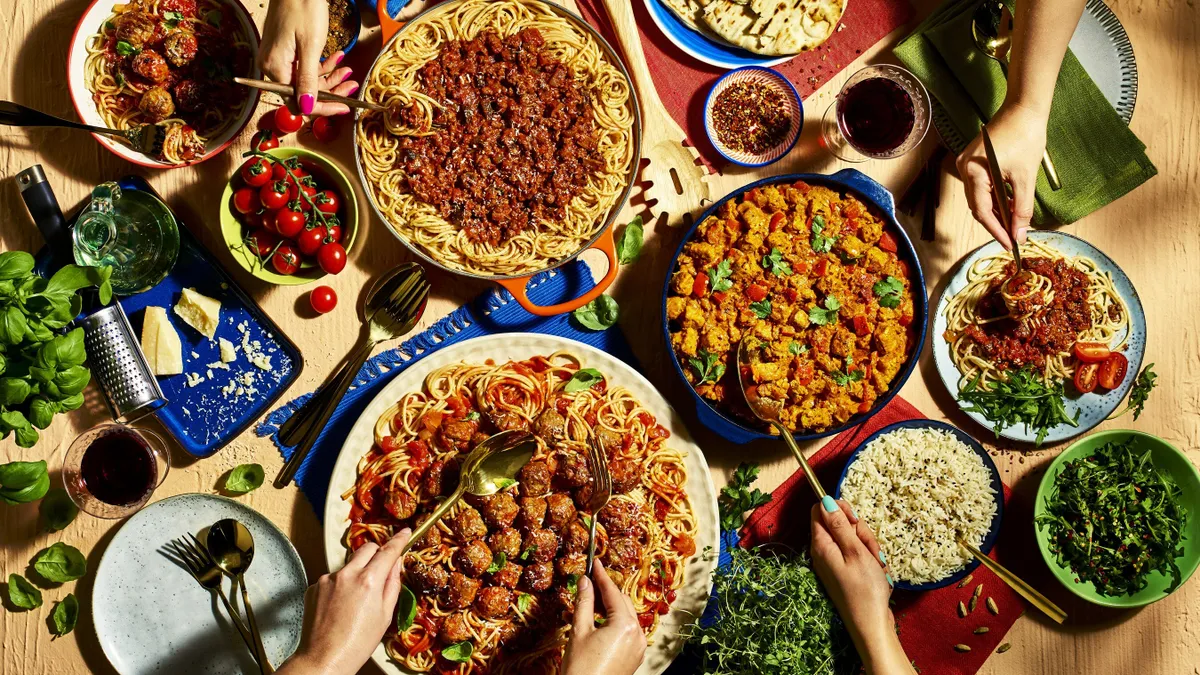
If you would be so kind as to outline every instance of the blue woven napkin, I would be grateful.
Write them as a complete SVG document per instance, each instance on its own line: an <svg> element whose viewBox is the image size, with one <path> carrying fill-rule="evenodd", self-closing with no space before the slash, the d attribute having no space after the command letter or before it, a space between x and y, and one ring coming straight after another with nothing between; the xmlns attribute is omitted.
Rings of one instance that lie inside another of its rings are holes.
<svg viewBox="0 0 1200 675"><path fill-rule="evenodd" d="M474 337L510 332L531 332L562 336L590 345L608 353L637 368L636 360L618 326L599 332L582 328L568 314L545 318L532 315L519 305L507 291L497 289L484 294L440 320L424 332L407 340L397 348L380 353L367 361L296 474L296 481L301 491L312 505L319 519L323 518L330 477L345 438L366 407L392 378L417 361L438 350ZM554 270L538 274L530 282L528 294L533 302L540 305L556 304L581 295L594 286L590 270L584 261L575 261ZM280 446L277 436L279 427L311 396L312 391L295 399L269 414L256 429L258 436L270 436L286 460L295 449Z"/></svg>

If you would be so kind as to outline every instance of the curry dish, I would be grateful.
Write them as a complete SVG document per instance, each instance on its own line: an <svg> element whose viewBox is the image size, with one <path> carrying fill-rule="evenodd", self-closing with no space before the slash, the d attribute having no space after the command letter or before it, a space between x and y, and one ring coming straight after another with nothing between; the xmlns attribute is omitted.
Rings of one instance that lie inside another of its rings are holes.
<svg viewBox="0 0 1200 675"><path fill-rule="evenodd" d="M854 197L802 182L753 189L737 200L730 200L697 227L692 240L684 246L671 280L666 308L671 344L689 382L702 397L741 417L753 420L740 392L735 368L739 340L756 337L763 347L749 374L759 396L784 402L780 422L793 431L823 431L870 410L878 397L888 390L916 342L911 330L914 311L908 266L897 257L897 239L884 229L884 222Z"/></svg>

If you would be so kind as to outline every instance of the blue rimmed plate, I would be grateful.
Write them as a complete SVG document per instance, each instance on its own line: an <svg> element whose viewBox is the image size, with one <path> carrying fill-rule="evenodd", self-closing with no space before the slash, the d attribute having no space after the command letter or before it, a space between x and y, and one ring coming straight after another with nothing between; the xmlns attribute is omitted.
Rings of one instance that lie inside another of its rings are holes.
<svg viewBox="0 0 1200 675"><path fill-rule="evenodd" d="M761 167L777 161L788 154L797 143L803 124L803 105L796 89L783 75L772 69L759 66L746 66L732 71L721 77L711 88L705 100L704 117L706 135L717 151L727 160L737 165L749 167ZM787 102L790 125L786 135L778 144L759 154L736 150L723 143L713 125L712 113L715 100L725 90L737 84L750 82L762 84L780 93Z"/></svg>
<svg viewBox="0 0 1200 675"><path fill-rule="evenodd" d="M968 446L981 458L991 477L991 486L996 496L996 511L989 529L978 549L987 555L994 546L998 538L1003 517L1004 505L1004 487L994 462L981 444L965 432L952 425L940 421L925 419L918 419L899 422L880 429L864 440L851 454L838 480L834 494L835 498L841 498L843 485L849 468L858 458L862 451L876 439L899 429L931 429L950 432L961 442ZM920 592L945 587L960 580L977 568L980 564L978 560L972 558L963 569L935 582L917 584L895 581L895 589Z"/></svg>
<svg viewBox="0 0 1200 675"><path fill-rule="evenodd" d="M680 49L697 60L720 68L731 69L752 65L768 67L784 63L791 59L794 55L780 57L759 55L717 40L694 29L681 20L662 0L644 0L647 10L654 22L667 38Z"/></svg>
<svg viewBox="0 0 1200 675"><path fill-rule="evenodd" d="M1142 365L1147 334L1146 318L1137 292L1129 278L1111 258L1084 240L1061 231L1029 231L1028 238L1047 244L1068 256L1086 256L1095 261L1099 269L1110 274L1115 288L1127 307L1129 316L1128 338L1123 352L1129 363L1127 374L1118 388L1104 393L1075 394L1068 385L1065 406L1067 415L1073 417L1078 413L1078 426L1061 424L1049 430L1042 444L1057 443L1086 433L1101 423L1116 410L1131 388ZM932 350L938 373L950 394L957 399L959 393L961 374L951 359L949 342L943 338L948 326L945 311L950 299L966 287L968 270L979 258L999 254L1003 249L997 241L991 241L970 254L960 262L938 300L932 326ZM1032 443L1036 440L1036 430L1017 425L1003 428L998 435L1011 440ZM994 426L979 413L965 412L969 417L990 431Z"/></svg>

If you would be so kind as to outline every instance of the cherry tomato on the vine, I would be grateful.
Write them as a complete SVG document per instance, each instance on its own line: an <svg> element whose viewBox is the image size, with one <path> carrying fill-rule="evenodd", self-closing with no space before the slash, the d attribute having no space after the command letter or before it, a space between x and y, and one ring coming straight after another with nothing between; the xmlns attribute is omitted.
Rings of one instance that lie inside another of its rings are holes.
<svg viewBox="0 0 1200 675"><path fill-rule="evenodd" d="M284 238L291 239L300 234L304 229L306 222L305 215L289 206L279 211L275 220L275 230Z"/></svg>
<svg viewBox="0 0 1200 675"><path fill-rule="evenodd" d="M289 182L289 202L298 200L303 211L310 211L312 207L309 199L313 199L317 195L318 191L315 182L310 176L299 177L299 182ZM310 198L306 199L300 197L301 191Z"/></svg>
<svg viewBox="0 0 1200 675"><path fill-rule="evenodd" d="M340 197L332 190L324 190L312 196L318 210L327 214L336 214L340 208L341 202Z"/></svg>
<svg viewBox="0 0 1200 675"><path fill-rule="evenodd" d="M258 211L261 207L261 203L258 191L251 188L245 187L237 189L234 193L233 198L235 209L242 214L252 214Z"/></svg>
<svg viewBox="0 0 1200 675"><path fill-rule="evenodd" d="M288 185L292 184L292 178L300 178L310 175L303 167L298 158L290 157L274 164L272 176L276 180L283 180L287 179Z"/></svg>
<svg viewBox="0 0 1200 675"><path fill-rule="evenodd" d="M250 187L258 188L270 181L272 177L273 170L270 163L262 157L253 157L244 163L240 170L240 175L245 184Z"/></svg>
<svg viewBox="0 0 1200 675"><path fill-rule="evenodd" d="M307 229L300 233L296 238L296 242L299 249L304 255L310 257L315 256L325 243L327 232L325 227L319 225L311 229Z"/></svg>
<svg viewBox="0 0 1200 675"><path fill-rule="evenodd" d="M251 148L260 151L267 151L279 147L279 140L278 135L273 129L262 129L253 136L251 143Z"/></svg>
<svg viewBox="0 0 1200 675"><path fill-rule="evenodd" d="M287 106L281 106L275 109L274 118L275 129L282 134L288 134L296 132L303 126L304 120L303 116L294 114Z"/></svg>
<svg viewBox="0 0 1200 675"><path fill-rule="evenodd" d="M310 294L310 304L315 311L321 314L325 314L332 311L337 306L337 296L334 290L328 286L317 286Z"/></svg>
<svg viewBox="0 0 1200 675"><path fill-rule="evenodd" d="M334 223L326 226L328 241L335 242L341 243L343 231L340 224ZM328 219L331 221L335 221L337 219Z"/></svg>
<svg viewBox="0 0 1200 675"><path fill-rule="evenodd" d="M321 116L312 121L311 128L314 138L318 141L324 143L330 142L336 138L338 134L338 127L334 118L326 116Z"/></svg>
<svg viewBox="0 0 1200 675"><path fill-rule="evenodd" d="M264 229L257 229L247 238L247 242L252 248L260 259L264 259L271 254L271 252L279 241L279 237L272 232Z"/></svg>
<svg viewBox="0 0 1200 675"><path fill-rule="evenodd" d="M347 260L346 251L340 243L331 242L326 244L318 251L317 262L324 271L330 274L338 274L345 268Z"/></svg>
<svg viewBox="0 0 1200 675"><path fill-rule="evenodd" d="M272 265L277 272L284 275L293 275L299 268L301 260L299 252L294 245L288 243L284 243L279 245L271 259Z"/></svg>
<svg viewBox="0 0 1200 675"><path fill-rule="evenodd" d="M283 207L288 201L288 186L282 181L277 180L261 186L259 196L263 207L269 211L277 210Z"/></svg>

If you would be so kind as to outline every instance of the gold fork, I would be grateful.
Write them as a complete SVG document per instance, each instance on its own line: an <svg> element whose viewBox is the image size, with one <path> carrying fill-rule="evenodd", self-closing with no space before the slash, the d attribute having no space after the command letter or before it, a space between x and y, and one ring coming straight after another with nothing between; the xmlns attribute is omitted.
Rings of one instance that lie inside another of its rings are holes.
<svg viewBox="0 0 1200 675"><path fill-rule="evenodd" d="M594 434L589 434L588 452L586 456L587 463L592 479L592 493L585 507L591 514L591 520L589 529L588 552L586 566L586 573L589 577L592 573L595 551L595 535L599 511L611 500L612 490L612 481L605 452Z"/></svg>
<svg viewBox="0 0 1200 675"><path fill-rule="evenodd" d="M177 564L181 563L199 584L211 592L215 591L220 597L235 627L253 656L255 656L255 651L251 643L248 629L230 602L222 586L223 575L216 566L206 549L190 532L186 538L178 538L168 543L166 556Z"/></svg>

